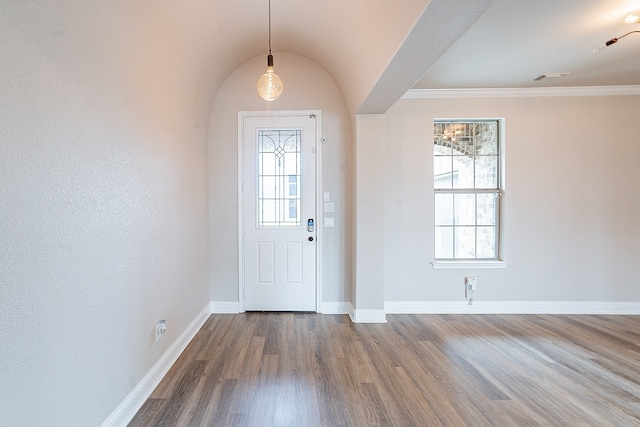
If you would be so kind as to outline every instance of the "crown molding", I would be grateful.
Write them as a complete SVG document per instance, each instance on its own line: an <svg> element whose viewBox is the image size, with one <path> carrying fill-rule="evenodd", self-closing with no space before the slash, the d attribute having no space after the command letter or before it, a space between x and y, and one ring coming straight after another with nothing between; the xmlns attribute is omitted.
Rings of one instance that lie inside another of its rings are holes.
<svg viewBox="0 0 640 427"><path fill-rule="evenodd" d="M619 86L590 86L568 87L550 87L528 88L483 88L461 89L411 89L405 93L402 98L407 99L427 99L450 98L494 98L517 97L541 97L564 96L601 96L624 95L640 95L640 85L621 85Z"/></svg>

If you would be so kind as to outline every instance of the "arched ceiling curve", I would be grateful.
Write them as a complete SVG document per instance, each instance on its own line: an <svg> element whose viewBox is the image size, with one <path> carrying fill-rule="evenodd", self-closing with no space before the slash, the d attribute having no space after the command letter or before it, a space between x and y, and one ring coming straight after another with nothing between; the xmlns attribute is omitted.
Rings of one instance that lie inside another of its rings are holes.
<svg viewBox="0 0 640 427"><path fill-rule="evenodd" d="M404 0L400 8L398 3L386 0L325 0L321 1L299 0L271 0L272 43L276 72L278 68L278 52L289 52L308 58L316 63L330 74L340 89L350 110L356 111L391 58L427 5L428 0ZM265 66L268 47L268 0L215 0L208 5L206 12L199 12L193 17L199 21L202 50L210 58L207 67L214 89L236 68L249 59L261 55L265 55Z"/></svg>
<svg viewBox="0 0 640 427"><path fill-rule="evenodd" d="M38 49L61 69L77 70L79 65L93 67L113 85L120 87L129 100L140 106L139 110L158 109L164 115L171 116L178 103L188 105L188 114L206 115L206 107L211 104L219 87L234 70L247 61L268 52L268 0L167 0L160 2L115 0L109 3L78 0L60 0L56 4L41 2L20 3L4 9L5 20L25 37L26 43ZM272 48L278 71L277 52L289 52L306 58L316 63L333 77L351 114L383 112L408 90L456 39L465 32L494 0L271 0Z"/></svg>
<svg viewBox="0 0 640 427"><path fill-rule="evenodd" d="M353 113L383 112L416 82L450 45L472 25L494 0L405 0L401 2L386 0L271 0L271 39L277 72L277 52L290 52L307 58L315 62L332 76L342 93L348 108ZM245 61L258 55L266 56L268 49L268 0L213 0L201 10L192 9L193 17L199 21L200 35L203 45L201 51L206 53L210 59L207 70L214 91L229 73Z"/></svg>
<svg viewBox="0 0 640 427"><path fill-rule="evenodd" d="M625 14L640 10L640 0L543 0L536 2L522 0L272 0L273 50L277 61L278 52L289 52L316 62L336 81L350 113L382 113L409 89L451 89L505 87L638 85L639 55L635 55L640 38L636 33L595 56L590 50L610 38L640 27L622 23ZM0 8L7 49L4 67L9 70L18 61L34 59L47 77L74 87L80 82L98 82L106 90L126 98L125 104L140 111L157 110L166 117L175 116L177 111L208 116L208 109L220 85L238 66L259 55L266 56L268 0L115 0L108 2L85 0L59 0L55 2L10 2ZM562 79L534 81L536 75L567 70L571 75ZM93 83L86 87L99 93L99 86Z"/></svg>
<svg viewBox="0 0 640 427"><path fill-rule="evenodd" d="M330 74L337 84L351 113L382 113L410 88L534 87L541 84L532 79L543 72L572 71L571 77L556 81L544 80L541 85L575 86L637 84L637 55L630 55L640 37L630 37L602 54L594 56L589 50L611 36L622 34L630 28L618 23L625 13L640 9L640 0L568 0L561 4L553 0L543 0L534 4L526 0L272 0L272 45L277 71L278 67L278 52L289 52L312 60ZM143 28L156 20L162 23L161 29L155 28L147 45L166 53L164 61L184 63L183 67L198 71L194 91L212 98L229 73L253 57L268 54L267 34L268 0L168 0L164 3L133 2L131 7L139 11L133 23Z"/></svg>

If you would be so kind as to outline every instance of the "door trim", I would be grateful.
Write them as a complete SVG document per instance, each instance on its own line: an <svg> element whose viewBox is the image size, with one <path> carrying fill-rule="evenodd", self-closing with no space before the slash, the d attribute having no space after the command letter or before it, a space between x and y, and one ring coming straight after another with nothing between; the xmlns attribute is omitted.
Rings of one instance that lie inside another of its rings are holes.
<svg viewBox="0 0 640 427"><path fill-rule="evenodd" d="M245 265L244 236L244 220L243 189L244 169L243 165L244 155L244 145L243 141L244 127L244 119L252 117L262 118L267 117L304 117L315 116L315 136L314 140L315 156L315 212L314 217L316 221L316 312L321 314L322 300L322 253L324 221L320 207L323 206L322 191L322 146L321 142L322 128L322 117L321 110L282 110L278 111L238 111L238 160L237 169L238 173L237 182L237 209L238 215L237 219L238 237L238 290L239 312L245 312L245 284L244 269Z"/></svg>

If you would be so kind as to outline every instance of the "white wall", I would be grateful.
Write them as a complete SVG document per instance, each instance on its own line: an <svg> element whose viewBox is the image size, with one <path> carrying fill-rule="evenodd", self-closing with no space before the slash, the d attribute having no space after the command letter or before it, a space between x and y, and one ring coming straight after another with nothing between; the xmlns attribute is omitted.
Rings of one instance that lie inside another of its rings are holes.
<svg viewBox="0 0 640 427"><path fill-rule="evenodd" d="M355 322L368 321L384 321L384 297L385 235L384 223L385 205L384 189L385 175L385 116L380 113L370 115L357 115L356 120L354 162L356 187L354 193L354 267L351 317Z"/></svg>
<svg viewBox="0 0 640 427"><path fill-rule="evenodd" d="M636 219L640 217L640 149L637 132L637 116L640 109L640 96L582 96L576 97L437 99L402 99L386 113L385 222L385 298L386 302L413 301L464 301L463 277L477 275L479 282L474 298L478 301L640 301L640 289L637 285L637 263L640 258L640 224ZM488 118L506 119L506 195L504 201L505 260L509 263L506 270L433 270L429 263L434 257L433 233L432 140L433 118Z"/></svg>
<svg viewBox="0 0 640 427"><path fill-rule="evenodd" d="M331 192L331 199L335 204L335 228L323 229L322 256L323 261L322 278L323 302L330 303L348 301L350 297L350 228L351 125L342 97L331 77L313 62L294 54L274 52L275 71L284 81L284 91L279 99L271 103L262 100L257 94L256 81L266 70L266 55L254 58L235 70L227 79L218 92L212 110L210 125L210 151L211 273L211 300L218 303L238 303L238 270L237 197L238 111L283 110L322 110L322 134L328 141L322 145L323 178L322 192ZM317 223L322 226L323 222L320 216Z"/></svg>
<svg viewBox="0 0 640 427"><path fill-rule="evenodd" d="M57 2L10 2L0 6L0 254L0 426L96 426L104 421L208 302L208 209L206 125L193 107L195 90L181 85L192 80L190 62L167 57L154 43L164 45L166 35L153 19L144 19L126 2L95 3L69 0ZM154 344L154 325L162 318L167 319L168 333Z"/></svg>

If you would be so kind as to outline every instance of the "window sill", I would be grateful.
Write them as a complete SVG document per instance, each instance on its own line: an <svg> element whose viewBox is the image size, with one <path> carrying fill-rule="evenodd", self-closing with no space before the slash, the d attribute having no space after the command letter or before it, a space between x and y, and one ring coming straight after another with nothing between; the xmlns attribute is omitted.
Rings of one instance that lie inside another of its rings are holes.
<svg viewBox="0 0 640 427"><path fill-rule="evenodd" d="M497 261L493 260L489 261L435 261L430 261L434 269L504 269L507 267L508 263L504 261Z"/></svg>

